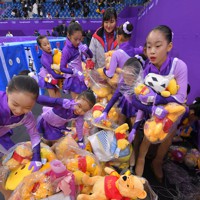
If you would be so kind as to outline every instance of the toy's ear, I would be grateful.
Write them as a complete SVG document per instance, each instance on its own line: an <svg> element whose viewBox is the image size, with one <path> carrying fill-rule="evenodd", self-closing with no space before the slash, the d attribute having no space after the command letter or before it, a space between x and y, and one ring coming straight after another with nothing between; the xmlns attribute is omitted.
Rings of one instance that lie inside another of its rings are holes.
<svg viewBox="0 0 200 200"><path fill-rule="evenodd" d="M147 194L146 191L143 190L140 194L139 192L137 196L139 199L143 199L146 198Z"/></svg>

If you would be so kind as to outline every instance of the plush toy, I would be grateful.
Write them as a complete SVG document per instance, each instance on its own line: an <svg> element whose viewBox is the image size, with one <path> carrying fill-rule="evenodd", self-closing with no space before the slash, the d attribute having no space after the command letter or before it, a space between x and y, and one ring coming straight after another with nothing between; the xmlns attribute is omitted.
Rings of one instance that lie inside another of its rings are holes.
<svg viewBox="0 0 200 200"><path fill-rule="evenodd" d="M161 75L152 73L149 73L145 78L144 83L148 86L152 88L156 93L160 93L163 97L169 97L171 95L175 95L179 89L179 86L174 78L174 75L171 74L166 76Z"/></svg>
<svg viewBox="0 0 200 200"><path fill-rule="evenodd" d="M184 161L184 158L187 152L187 148L179 146L171 146L169 150L168 156L170 159L181 163L182 162Z"/></svg>
<svg viewBox="0 0 200 200"><path fill-rule="evenodd" d="M157 117L155 113L153 114L152 118L146 121L144 127L144 133L148 140L153 143L162 142L167 136L169 134L173 131L173 128L176 128L175 123L178 123L179 120L182 115L186 110L187 109L183 106L176 103L169 103L163 106L163 107L167 112L166 116L161 119Z"/></svg>
<svg viewBox="0 0 200 200"><path fill-rule="evenodd" d="M184 162L187 167L192 168L198 167L200 170L200 164L199 166L200 162L199 164L200 160L200 152L196 149L190 149L192 150L188 151L184 159Z"/></svg>
<svg viewBox="0 0 200 200"><path fill-rule="evenodd" d="M53 148L57 158L60 160L61 160L67 157L72 157L77 154L75 150L73 149L75 148L79 148L77 143L76 142L70 135L66 135L63 139L62 137L58 142L56 142L52 148ZM71 148L72 147L74 148Z"/></svg>
<svg viewBox="0 0 200 200"><path fill-rule="evenodd" d="M17 169L20 165L24 165L28 163L31 160L32 156L32 150L31 143L29 142L25 143L22 143L19 145L5 157L4 158L2 164L7 167L10 169L8 170L13 170Z"/></svg>
<svg viewBox="0 0 200 200"><path fill-rule="evenodd" d="M84 156L79 155L75 155L74 158L68 159L67 158L64 162L66 165L67 169L73 172L79 170L89 175L89 176L93 176L100 175L101 171L101 169L99 165L93 156L89 154L88 154Z"/></svg>
<svg viewBox="0 0 200 200"><path fill-rule="evenodd" d="M16 188L20 183L23 179L25 177L32 173L32 170L29 170L28 168L30 164L30 160L29 159L27 164L19 165L16 169L12 169L9 173L7 179L5 183L5 188L8 190L15 190ZM41 144L41 156L42 164L43 164L40 170L41 171L49 170L50 168L50 162L55 159L57 158L51 149L51 148L46 145L42 143ZM24 146L28 144L28 145L30 144L30 150L31 148L31 144L28 142L23 144L19 146ZM24 150L26 150L25 148Z"/></svg>
<svg viewBox="0 0 200 200"><path fill-rule="evenodd" d="M88 141L89 140L92 147L93 152L98 158L100 162L105 162L110 166L115 166L121 169L125 167L129 167L129 163L130 157L132 153L132 144L131 146L127 139L127 135L128 125L124 124L112 131L104 130L102 130L88 137Z"/></svg>
<svg viewBox="0 0 200 200"><path fill-rule="evenodd" d="M119 114L116 108L114 107L112 107L108 113L108 115L107 120L103 120L101 121L101 125L105 127L103 128L110 128L112 127L112 123L117 123L119 119ZM104 105L100 103L97 103L93 106L92 111L92 117L95 119L99 117L102 113L105 108L105 106Z"/></svg>
<svg viewBox="0 0 200 200"><path fill-rule="evenodd" d="M55 160L51 162L51 166L50 170L43 172L38 171L29 175L24 178L22 182L19 186L15 191L10 200L21 199L19 200L41 199L53 195L53 194L62 190L66 196L73 193L73 196L75 196L75 184L74 177L65 167L62 163L61 161Z"/></svg>
<svg viewBox="0 0 200 200"><path fill-rule="evenodd" d="M83 194L79 194L77 198L77 200L92 200L96 199L103 200L111 200L115 199L122 200L140 199L145 199L147 195L146 191L144 190L144 186L145 180L136 176L132 175L126 174L120 176L117 172L110 168L105 168L105 171L110 175L108 175L104 177L100 176L90 177L85 174L82 179L83 183L87 185L93 186L92 191L92 195Z"/></svg>
<svg viewBox="0 0 200 200"><path fill-rule="evenodd" d="M117 159L119 156L120 151L124 150L129 144L128 140L127 139L127 132L129 129L129 127L127 123L125 123L123 124L117 128L115 130L115 136L117 140L117 149L116 149L114 154Z"/></svg>
<svg viewBox="0 0 200 200"><path fill-rule="evenodd" d="M177 84L175 79L171 79L168 85L165 89L166 90L161 91L160 94L164 97L169 97L171 95L175 95L177 92L179 88L179 86ZM141 83L137 85L134 89L135 94L138 95L143 95L145 96L149 94L151 89L149 87L142 83Z"/></svg>
<svg viewBox="0 0 200 200"><path fill-rule="evenodd" d="M53 65L52 63L51 67L57 74L62 74L62 72L60 70L60 61L61 63L62 52L58 49L54 49L53 52L54 53L53 58ZM58 85L59 88L62 88L63 83L63 79L56 80L52 77L48 76L50 77L47 76L45 79L45 81L50 82L48 81L52 81L49 83L55 84L53 85Z"/></svg>

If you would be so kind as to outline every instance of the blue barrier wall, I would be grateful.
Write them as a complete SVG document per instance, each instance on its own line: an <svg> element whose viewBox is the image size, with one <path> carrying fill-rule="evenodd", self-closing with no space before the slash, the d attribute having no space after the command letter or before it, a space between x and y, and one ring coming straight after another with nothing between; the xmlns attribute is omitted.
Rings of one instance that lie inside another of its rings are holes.
<svg viewBox="0 0 200 200"><path fill-rule="evenodd" d="M36 41L26 41L22 42L5 43L4 46L0 46L0 90L5 90L7 85L9 81L13 76L18 74L21 71L27 69L31 70L32 69L36 71L37 72L39 72L41 66L40 61L41 51L36 43ZM66 39L64 38L59 38L55 39L49 39L49 40L51 44L52 48L58 48L62 50L63 47Z"/></svg>

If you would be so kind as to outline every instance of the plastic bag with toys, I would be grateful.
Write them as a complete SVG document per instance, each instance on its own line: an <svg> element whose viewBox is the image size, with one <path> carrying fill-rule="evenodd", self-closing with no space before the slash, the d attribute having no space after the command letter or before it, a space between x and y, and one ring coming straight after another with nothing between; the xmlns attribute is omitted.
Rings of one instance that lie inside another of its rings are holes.
<svg viewBox="0 0 200 200"><path fill-rule="evenodd" d="M117 125L119 118L120 114L119 113L119 109L114 106L115 107L112 107L108 113L107 118L104 120L102 120L98 123L95 122L95 119L101 116L102 113L105 108L105 104L101 103L97 103L93 106L91 115L91 123L95 126L104 129L108 130L112 130L116 128L119 125Z"/></svg>
<svg viewBox="0 0 200 200"><path fill-rule="evenodd" d="M12 148L10 149L8 154L3 157L2 165L1 170L8 169L6 170L7 172L4 181L2 182L3 186L6 190L15 190L15 189L20 183L23 179L25 177L32 173L32 168L30 171L29 168L30 163L32 156L32 150L31 143L29 142L24 142L16 145ZM56 159L56 157L54 153L49 146L46 145L41 143L41 154L42 166L40 170L41 171L48 169L50 166L50 162L55 159Z"/></svg>
<svg viewBox="0 0 200 200"><path fill-rule="evenodd" d="M102 130L88 137L89 142L90 141L92 148L93 153L98 157L99 161L104 162L111 161L117 161L121 162L121 161L125 162L129 161L130 156L132 152L132 147L129 143L127 139L127 132L129 128L127 124L123 124L112 131L104 130Z"/></svg>
<svg viewBox="0 0 200 200"><path fill-rule="evenodd" d="M69 135L55 143L54 147L53 147L57 157L64 163L68 170L74 172L79 170L92 176L101 174L101 168L99 164L98 159L91 153L85 150L79 148L77 144L74 139L70 136Z"/></svg>
<svg viewBox="0 0 200 200"><path fill-rule="evenodd" d="M107 83L104 78L102 78L100 74L95 70L91 70L88 74L89 83L88 87L90 87L96 96L97 98L97 102L103 102L107 103L111 98L112 96L113 90Z"/></svg>
<svg viewBox="0 0 200 200"><path fill-rule="evenodd" d="M64 200L66 196L70 197L70 200L75 200L76 198L76 192L74 175L66 169L66 168L61 161L57 160L54 160L50 162L50 167L48 170L35 172L25 177L20 184L15 190L9 199L12 200L16 200L21 199L19 200L41 199L49 197L62 191L64 195L64 196L63 200Z"/></svg>
<svg viewBox="0 0 200 200"><path fill-rule="evenodd" d="M170 134L174 134L174 131L176 131L177 127L180 122L181 118L185 112L186 110L186 108L182 105L175 103L168 103L168 104L161 106L156 106L151 118L145 122L144 129L144 133L147 139L152 143L160 143L164 141Z"/></svg>

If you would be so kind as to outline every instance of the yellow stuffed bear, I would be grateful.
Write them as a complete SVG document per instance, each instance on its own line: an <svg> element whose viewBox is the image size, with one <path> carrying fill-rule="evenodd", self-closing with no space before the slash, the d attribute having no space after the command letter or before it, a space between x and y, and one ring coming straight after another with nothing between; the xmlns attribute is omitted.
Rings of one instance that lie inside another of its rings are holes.
<svg viewBox="0 0 200 200"><path fill-rule="evenodd" d="M32 156L32 150L31 143L29 142L25 143L23 143L17 146L16 147L13 152L12 152L5 157L3 158L3 162L2 162L4 166L8 167L9 170L13 170L17 169L20 165L24 165L28 163L31 160Z"/></svg>
<svg viewBox="0 0 200 200"><path fill-rule="evenodd" d="M75 158L67 159L64 162L68 170L75 172L79 170L89 175L89 176L93 176L100 175L101 173L101 169L99 165L95 159L92 155L88 154L84 156L78 155L78 154L73 157Z"/></svg>
<svg viewBox="0 0 200 200"><path fill-rule="evenodd" d="M173 128L174 128L174 124L179 120L181 116L186 110L187 109L183 106L176 103L169 103L165 105L164 104L164 109L169 113L163 119L159 119L155 116L145 122L144 129L144 133L148 140L153 143L160 142L161 142L166 138L168 134L170 134Z"/></svg>
<svg viewBox="0 0 200 200"><path fill-rule="evenodd" d="M114 107L112 107L108 113L108 118L107 120L103 120L101 121L101 125L106 128L111 128L112 126L112 122L117 123L119 119L119 114L116 108ZM102 113L105 108L105 106L104 105L100 103L97 103L93 106L92 111L92 115L94 119L98 118Z"/></svg>
<svg viewBox="0 0 200 200"><path fill-rule="evenodd" d="M110 168L106 167L105 170L108 175L104 177L100 176L90 177L88 175L84 175L82 179L82 182L86 185L93 186L91 195L83 194L79 194L77 198L77 200L92 200L96 199L103 200L110 200L115 199L124 200L137 199L137 198L141 199L145 199L147 195L146 191L144 190L144 186L145 180L142 178L132 175L130 175L130 172L120 176L117 172Z"/></svg>

